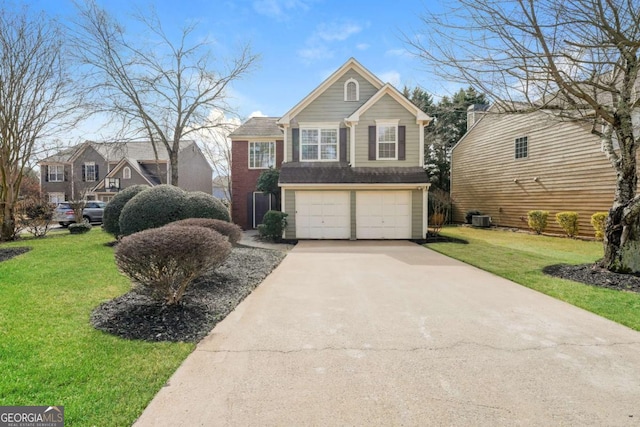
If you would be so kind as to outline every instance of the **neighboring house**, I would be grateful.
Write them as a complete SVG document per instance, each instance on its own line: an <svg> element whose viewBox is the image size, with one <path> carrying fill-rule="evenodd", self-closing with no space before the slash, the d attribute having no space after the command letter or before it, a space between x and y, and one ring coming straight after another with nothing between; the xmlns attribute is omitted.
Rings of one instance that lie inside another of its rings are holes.
<svg viewBox="0 0 640 427"><path fill-rule="evenodd" d="M88 200L99 200L108 201L119 191L132 185L143 184L151 186L170 183L169 173L170 164L166 150L162 147L158 147L157 157L149 141L101 143L89 141L66 149L40 161L40 179L42 191L46 193L52 203L75 199L83 196ZM212 195L212 169L199 148L194 141L182 141L179 156L179 186L188 191L202 191Z"/></svg>
<svg viewBox="0 0 640 427"><path fill-rule="evenodd" d="M280 176L282 210L288 214L285 239L399 239L424 238L427 228L427 211L428 177L424 169L424 127L432 120L392 86L384 83L355 60L351 58L275 123L284 131L284 146ZM237 171L232 170L232 182L234 201L236 197Z"/></svg>
<svg viewBox="0 0 640 427"><path fill-rule="evenodd" d="M454 221L463 223L465 214L468 210L478 210L485 214L490 215L494 224L508 227L527 228L527 213L531 210L545 210L550 212L547 231L561 233L561 228L555 223L555 214L562 211L576 211L579 215L580 235L594 235L589 219L594 212L610 210L614 198L616 177L615 172L602 150L600 139L591 133L591 127L577 122L560 121L549 112L541 111L525 113L496 113L493 107L486 112L477 112L471 106L468 115L468 131L452 150L451 194L454 201Z"/></svg>
<svg viewBox="0 0 640 427"><path fill-rule="evenodd" d="M213 191L213 196L228 203L230 202L229 189L229 176L215 176L212 181Z"/></svg>
<svg viewBox="0 0 640 427"><path fill-rule="evenodd" d="M246 230L256 228L262 221L264 214L269 210L278 208L272 197L256 190L257 180L261 173L270 168L279 168L283 161L283 133L276 123L278 118L266 117L252 117L228 136L232 142L231 182L232 202L232 221Z"/></svg>

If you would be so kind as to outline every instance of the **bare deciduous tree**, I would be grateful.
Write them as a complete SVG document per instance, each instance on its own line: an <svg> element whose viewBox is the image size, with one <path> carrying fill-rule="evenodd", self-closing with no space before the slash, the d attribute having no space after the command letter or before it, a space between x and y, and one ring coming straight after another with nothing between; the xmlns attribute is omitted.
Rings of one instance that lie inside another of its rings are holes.
<svg viewBox="0 0 640 427"><path fill-rule="evenodd" d="M559 119L589 121L593 132L601 137L605 153L617 175L614 202L606 225L604 267L617 272L640 272L640 198L637 194L637 177L636 156L640 135L632 120L632 115L640 106L640 84L638 77L640 66L640 0L457 0L445 14L429 14L423 17L425 29L415 37L407 37L407 42L434 73L472 86L489 95L502 111L544 109L555 111ZM620 149L614 148L616 139Z"/></svg>
<svg viewBox="0 0 640 427"><path fill-rule="evenodd" d="M170 183L177 186L179 182L178 158L181 140L207 129L218 127L219 123L208 121L210 111L231 112L226 98L228 86L248 73L258 59L247 46L241 47L230 61L216 64L210 42L197 38L195 25L186 26L175 41L168 35L154 11L146 11L135 16L137 23L143 27L147 34L127 34L123 26L92 0L88 0L78 8L80 17L75 28L77 59L90 70L84 80L91 85L87 92L92 93L96 111L109 114L129 135L148 137L156 150L166 149L170 162Z"/></svg>
<svg viewBox="0 0 640 427"><path fill-rule="evenodd" d="M22 180L32 156L45 138L68 124L72 114L81 101L71 89L64 58L64 36L57 24L43 15L36 15L26 8L18 10L4 4L0 8L0 223L0 241L14 239L16 231L15 211Z"/></svg>

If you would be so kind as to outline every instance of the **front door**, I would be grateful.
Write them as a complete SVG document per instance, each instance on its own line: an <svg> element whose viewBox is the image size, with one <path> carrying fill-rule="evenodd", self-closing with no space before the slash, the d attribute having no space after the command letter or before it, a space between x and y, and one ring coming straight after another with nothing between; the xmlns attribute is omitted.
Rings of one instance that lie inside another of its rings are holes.
<svg viewBox="0 0 640 427"><path fill-rule="evenodd" d="M256 229L258 225L262 223L264 215L266 214L266 212L272 209L272 203L271 196L267 194L260 192L254 192L252 198L253 198L252 227Z"/></svg>

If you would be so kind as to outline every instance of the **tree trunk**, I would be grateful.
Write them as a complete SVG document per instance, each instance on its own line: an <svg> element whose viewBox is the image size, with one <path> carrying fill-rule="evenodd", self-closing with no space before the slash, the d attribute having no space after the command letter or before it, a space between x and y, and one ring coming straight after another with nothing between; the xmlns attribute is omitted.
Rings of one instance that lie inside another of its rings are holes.
<svg viewBox="0 0 640 427"><path fill-rule="evenodd" d="M15 239L15 216L13 207L7 203L3 205L2 219L2 223L0 227L0 241L9 241Z"/></svg>
<svg viewBox="0 0 640 427"><path fill-rule="evenodd" d="M178 150L172 150L169 155L170 159L171 169L170 173L171 175L171 185L175 186L179 186L178 165Z"/></svg>

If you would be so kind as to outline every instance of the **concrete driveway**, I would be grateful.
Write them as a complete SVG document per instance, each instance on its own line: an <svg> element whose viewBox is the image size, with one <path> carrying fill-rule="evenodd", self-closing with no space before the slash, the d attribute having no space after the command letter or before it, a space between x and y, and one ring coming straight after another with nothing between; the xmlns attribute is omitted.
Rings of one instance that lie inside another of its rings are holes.
<svg viewBox="0 0 640 427"><path fill-rule="evenodd" d="M146 409L136 426L424 426L428 425L623 426L640 424L640 333L408 242L337 242L307 241L299 243L261 286L203 340Z"/></svg>

